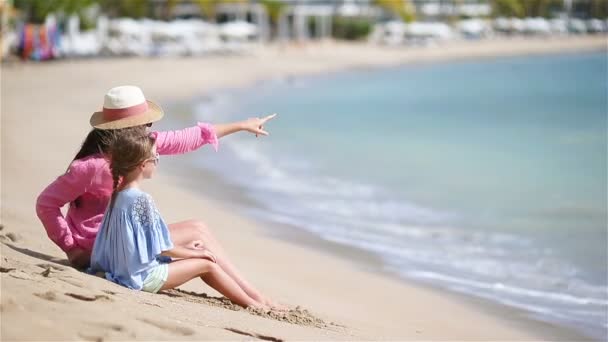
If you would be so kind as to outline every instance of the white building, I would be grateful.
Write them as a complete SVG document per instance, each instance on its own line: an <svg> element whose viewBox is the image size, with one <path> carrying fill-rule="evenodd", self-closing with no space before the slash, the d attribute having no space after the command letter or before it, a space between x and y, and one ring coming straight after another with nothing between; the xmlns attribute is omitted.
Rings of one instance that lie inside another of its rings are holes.
<svg viewBox="0 0 608 342"><path fill-rule="evenodd" d="M431 20L435 21L443 19L447 17L454 17L464 16L474 18L478 17L489 16L492 12L492 7L489 0L410 0L414 6L416 11L416 15L419 20Z"/></svg>

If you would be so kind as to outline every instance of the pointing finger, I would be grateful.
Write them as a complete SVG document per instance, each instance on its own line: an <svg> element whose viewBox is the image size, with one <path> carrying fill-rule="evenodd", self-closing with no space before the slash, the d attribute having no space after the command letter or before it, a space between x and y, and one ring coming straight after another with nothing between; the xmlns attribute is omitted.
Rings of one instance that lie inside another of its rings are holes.
<svg viewBox="0 0 608 342"><path fill-rule="evenodd" d="M275 113L270 115L269 115L263 118L262 121L264 123L274 118L274 116L275 118L277 114Z"/></svg>

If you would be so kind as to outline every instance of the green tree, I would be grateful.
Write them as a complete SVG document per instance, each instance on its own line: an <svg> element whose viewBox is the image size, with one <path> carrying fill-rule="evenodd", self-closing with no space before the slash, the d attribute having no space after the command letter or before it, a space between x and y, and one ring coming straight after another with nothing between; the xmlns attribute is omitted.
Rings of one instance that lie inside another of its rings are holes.
<svg viewBox="0 0 608 342"><path fill-rule="evenodd" d="M97 0L104 12L113 17L122 17L141 18L147 16L149 13L149 5L147 0Z"/></svg>
<svg viewBox="0 0 608 342"><path fill-rule="evenodd" d="M287 4L279 0L262 0L261 3L265 8L268 14L270 20L271 30L271 37L276 37L278 29L278 25L281 14Z"/></svg>
<svg viewBox="0 0 608 342"><path fill-rule="evenodd" d="M216 7L223 3L247 3L247 0L194 0L200 8L203 14L209 21L214 22L216 21L216 14L217 16Z"/></svg>
<svg viewBox="0 0 608 342"><path fill-rule="evenodd" d="M94 0L15 0L14 7L20 11L23 14L24 18L27 22L38 23L43 23L48 14L62 12L69 15L73 14L82 15L83 10L96 3Z"/></svg>
<svg viewBox="0 0 608 342"><path fill-rule="evenodd" d="M493 0L493 15L497 17L523 17L525 13L525 9L521 0Z"/></svg>
<svg viewBox="0 0 608 342"><path fill-rule="evenodd" d="M550 17L553 11L560 10L563 6L563 0L520 0L524 9L525 16L530 17Z"/></svg>
<svg viewBox="0 0 608 342"><path fill-rule="evenodd" d="M402 20L406 22L410 22L415 20L415 14L414 8L410 1L411 0L374 0L374 3L378 6L393 14Z"/></svg>
<svg viewBox="0 0 608 342"><path fill-rule="evenodd" d="M603 19L608 18L608 1L604 0L591 0L589 14L590 17Z"/></svg>
<svg viewBox="0 0 608 342"><path fill-rule="evenodd" d="M493 16L516 17L551 17L554 12L561 11L563 10L563 0L493 0Z"/></svg>

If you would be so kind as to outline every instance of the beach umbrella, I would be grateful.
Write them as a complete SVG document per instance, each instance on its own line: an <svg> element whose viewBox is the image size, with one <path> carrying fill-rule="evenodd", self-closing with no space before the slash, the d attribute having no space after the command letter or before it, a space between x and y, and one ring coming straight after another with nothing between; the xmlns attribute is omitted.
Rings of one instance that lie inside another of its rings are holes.
<svg viewBox="0 0 608 342"><path fill-rule="evenodd" d="M550 28L553 33L562 34L568 33L568 29L566 20L557 18L554 18L549 21Z"/></svg>
<svg viewBox="0 0 608 342"><path fill-rule="evenodd" d="M233 21L220 25L220 33L225 36L236 38L246 38L254 36L258 33L258 29L256 25L243 21Z"/></svg>
<svg viewBox="0 0 608 342"><path fill-rule="evenodd" d="M587 29L589 33L600 33L605 31L604 22L603 24L602 20L596 19L591 19L587 21Z"/></svg>
<svg viewBox="0 0 608 342"><path fill-rule="evenodd" d="M500 32L510 32L511 30L511 24L509 19L503 17L499 17L494 20L494 29Z"/></svg>
<svg viewBox="0 0 608 342"><path fill-rule="evenodd" d="M573 33L585 33L587 32L587 28L584 21L580 19L571 19L568 26L569 31Z"/></svg>
<svg viewBox="0 0 608 342"><path fill-rule="evenodd" d="M463 20L458 23L457 26L458 29L464 36L472 38L479 38L484 35L487 31L487 26L485 22L479 19L470 19L468 20Z"/></svg>
<svg viewBox="0 0 608 342"><path fill-rule="evenodd" d="M551 30L549 22L543 18L538 17L536 18L526 18L524 21L525 32L533 34L550 34Z"/></svg>
<svg viewBox="0 0 608 342"><path fill-rule="evenodd" d="M407 25L406 32L408 36L424 38L430 38L447 39L452 37L452 30L447 24L438 22L415 22Z"/></svg>
<svg viewBox="0 0 608 342"><path fill-rule="evenodd" d="M401 21L390 21L386 23L385 22L384 27L385 31L391 34L396 34L396 35L400 34L403 35L406 31L406 24Z"/></svg>

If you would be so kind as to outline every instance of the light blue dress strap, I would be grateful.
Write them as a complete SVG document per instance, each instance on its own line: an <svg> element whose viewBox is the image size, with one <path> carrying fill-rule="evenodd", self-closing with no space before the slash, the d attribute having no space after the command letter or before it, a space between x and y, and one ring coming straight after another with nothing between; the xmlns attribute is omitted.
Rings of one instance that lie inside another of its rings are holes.
<svg viewBox="0 0 608 342"><path fill-rule="evenodd" d="M164 251L170 250L174 247L170 237L169 229L156 208L150 195L143 193L136 198L131 208L130 217L134 235L134 242L139 259L142 264L148 263L154 260Z"/></svg>

